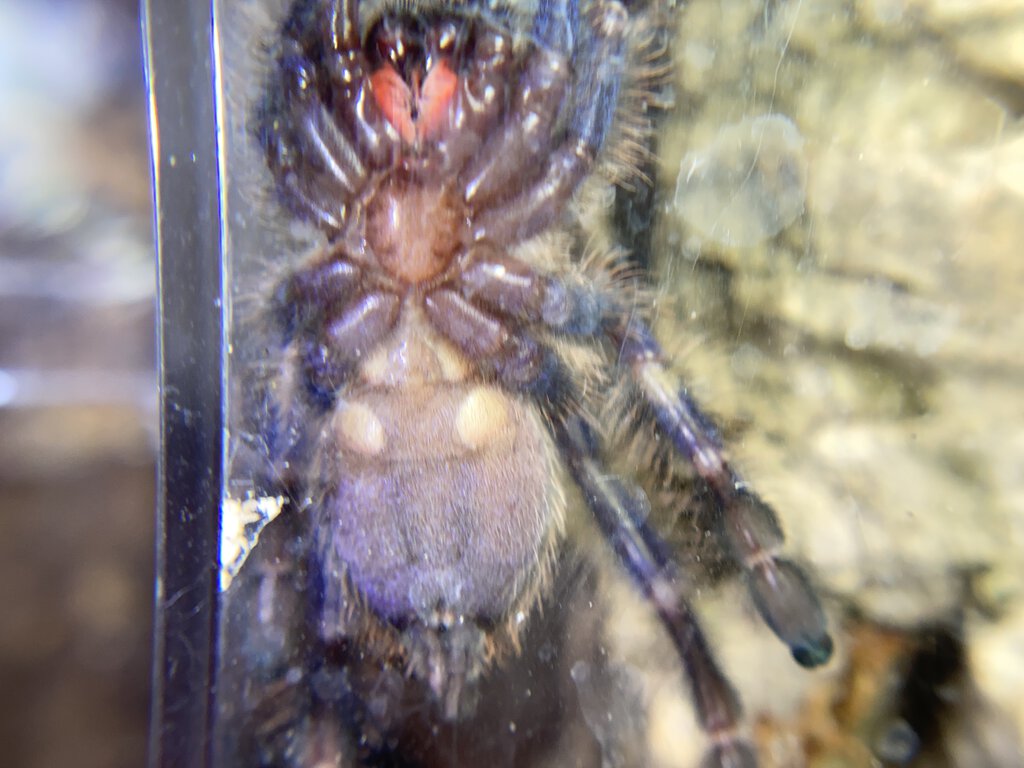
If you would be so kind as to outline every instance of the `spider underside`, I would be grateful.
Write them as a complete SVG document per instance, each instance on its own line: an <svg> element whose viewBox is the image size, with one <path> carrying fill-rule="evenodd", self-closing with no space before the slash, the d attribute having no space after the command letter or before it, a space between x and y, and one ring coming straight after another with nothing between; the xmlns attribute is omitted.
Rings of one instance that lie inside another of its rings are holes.
<svg viewBox="0 0 1024 768"><path fill-rule="evenodd" d="M631 12L618 0L541 0L529 20L497 5L440 3L361 10L358 0L299 0L288 17L256 127L281 199L294 215L319 227L327 243L275 285L268 320L280 333L281 347L245 393L253 491L290 498L225 596L226 611L245 617L224 646L232 655L219 704L227 735L217 747L221 765L466 765L465 750L438 745L456 726L510 719L495 703L504 699L525 732L567 731L572 720L538 703L567 699L549 657L603 663L583 640L594 633L584 594L594 585L566 533L566 516L582 505L661 620L687 676L699 722L710 738L705 766L755 766L737 696L717 665L686 596L688 582L679 556L648 522L651 503L639 485L607 467L607 431L595 415L626 401L638 440L662 440L676 466L693 474L715 511L717 535L742 573L761 616L805 667L825 663L833 649L818 600L800 568L778 556L784 537L774 514L728 465L714 428L675 377L649 327L640 278L616 252L596 255L589 248L574 203L584 183L627 179L644 138L644 30L658 4ZM522 745L485 757L500 764L539 765L536 748ZM531 703L508 681L531 679Z"/></svg>

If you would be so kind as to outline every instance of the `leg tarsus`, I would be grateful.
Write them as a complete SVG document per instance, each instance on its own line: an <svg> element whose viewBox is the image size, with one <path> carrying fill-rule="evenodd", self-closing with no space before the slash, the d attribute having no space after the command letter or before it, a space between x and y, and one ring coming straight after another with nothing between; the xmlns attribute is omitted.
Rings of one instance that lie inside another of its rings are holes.
<svg viewBox="0 0 1024 768"><path fill-rule="evenodd" d="M811 668L822 665L830 659L833 649L833 641L825 629L826 622L823 610L805 574L793 563L781 559L769 558L751 568L747 576L748 586L757 608L764 620L780 639L789 647L794 658L802 667Z"/></svg>

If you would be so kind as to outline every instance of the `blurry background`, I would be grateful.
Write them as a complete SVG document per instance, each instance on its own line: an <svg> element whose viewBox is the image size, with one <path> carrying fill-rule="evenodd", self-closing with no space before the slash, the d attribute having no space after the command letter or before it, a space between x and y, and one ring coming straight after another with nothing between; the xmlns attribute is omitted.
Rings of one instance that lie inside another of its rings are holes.
<svg viewBox="0 0 1024 768"><path fill-rule="evenodd" d="M132 768L144 764L149 700L156 407L154 285L145 97L137 3L132 0L5 0L0 3L0 752L4 766L30 768L74 765L83 768Z"/></svg>

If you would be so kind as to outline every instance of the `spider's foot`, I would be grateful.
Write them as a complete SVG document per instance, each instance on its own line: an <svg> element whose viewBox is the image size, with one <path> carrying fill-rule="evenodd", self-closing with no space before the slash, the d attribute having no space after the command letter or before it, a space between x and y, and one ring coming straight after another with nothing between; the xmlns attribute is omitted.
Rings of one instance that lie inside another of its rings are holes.
<svg viewBox="0 0 1024 768"><path fill-rule="evenodd" d="M794 658L801 666L810 668L822 665L828 661L833 651L833 641L828 633L824 611L807 578L797 566L784 560L766 559L753 567L749 573L749 586L756 605L764 620L780 639L789 647Z"/></svg>

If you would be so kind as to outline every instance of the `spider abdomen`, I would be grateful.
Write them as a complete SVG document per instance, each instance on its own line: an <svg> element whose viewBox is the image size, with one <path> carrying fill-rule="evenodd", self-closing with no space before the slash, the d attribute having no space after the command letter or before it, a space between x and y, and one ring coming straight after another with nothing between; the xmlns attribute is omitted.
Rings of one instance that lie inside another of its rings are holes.
<svg viewBox="0 0 1024 768"><path fill-rule="evenodd" d="M429 624L431 616L450 615L489 624L502 621L529 590L544 562L538 557L559 528L561 511L552 479L552 445L542 420L528 404L498 387L457 376L460 371L454 353L422 327L407 321L366 363L362 380L339 398L323 432L318 463L321 486L317 526L325 581L345 576L380 618L401 623L417 619Z"/></svg>

